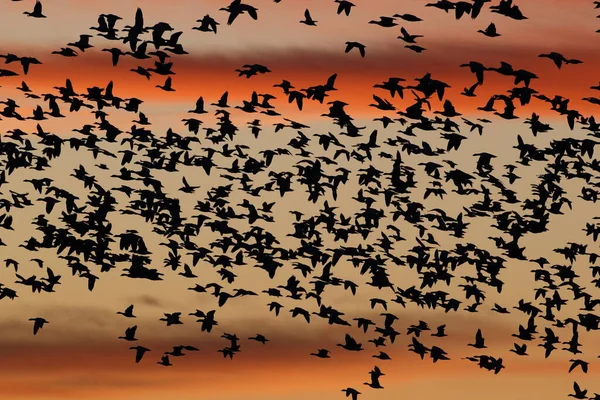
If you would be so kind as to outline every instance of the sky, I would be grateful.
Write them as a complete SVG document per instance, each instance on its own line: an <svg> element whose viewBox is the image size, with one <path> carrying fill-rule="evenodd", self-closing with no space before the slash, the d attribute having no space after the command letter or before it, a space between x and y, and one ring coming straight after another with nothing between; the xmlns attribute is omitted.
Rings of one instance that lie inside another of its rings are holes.
<svg viewBox="0 0 600 400"><path fill-rule="evenodd" d="M17 63L0 66L20 73L18 77L0 77L0 99L17 99L22 115L29 115L40 100L26 99L16 88L24 79L36 94L52 93L69 78L77 92L113 81L116 95L143 99L142 110L152 122L153 132L186 132L182 122L200 95L208 106L227 90L231 106L250 99L252 91L275 94L273 103L284 116L311 126L304 135L340 131L320 115L327 112L327 106L308 100L300 112L274 84L286 78L298 88L325 83L332 74L338 74L335 91L327 100L344 100L357 126L379 131L379 142L397 135L398 124L384 131L374 118L392 114L370 107L373 93L390 100L389 94L372 86L393 77L403 77L410 86L426 73L451 85L445 95L466 118L493 118L482 137L471 132L459 151L445 157L474 170L477 152L496 150L498 167L518 160L516 134L541 147L560 137L585 137L582 129L569 130L565 120L539 99L515 110L519 120L507 121L477 111L490 96L514 87L512 78L488 72L475 98L460 96L461 91L475 82L475 76L459 65L475 60L494 68L504 61L539 75L530 86L548 97L562 95L585 116L596 114L599 107L581 98L600 95L589 88L600 83L599 23L591 1L515 0L528 20L516 21L484 9L478 19L460 18L425 5L427 1L357 0L350 16L337 15L334 1L247 0L260 11L257 22L242 14L230 27L222 10L229 1L209 0L108 0L99 2L68 0L44 0L45 19L28 18L23 12L32 10L33 1L4 2L0 7L0 53L36 57L43 65L33 65L25 77ZM25 400L76 399L215 399L282 400L343 398L342 388L356 387L364 400L407 398L559 399L571 392L573 380L600 393L596 359L600 351L594 332L581 334L590 373L568 372L570 354L562 352L546 360L536 342L530 344L530 357L520 357L508 351L516 340L510 336L526 321L515 312L505 316L489 311L493 302L512 307L521 298L531 299L533 263L510 259L502 294L491 293L479 313L452 313L390 303L390 311L398 315L402 334L394 345L353 354L336 346L348 331L365 343L369 337L354 327L345 330L315 319L309 324L289 316L290 300L282 300L284 315L274 318L264 296L237 298L217 310L219 325L211 335L202 331L190 316L182 326L167 327L157 319L167 312L217 309L214 297L186 290L194 284L219 281L210 263L200 261L198 281L166 272L165 281L155 282L124 279L117 272L103 275L91 293L84 280L74 276L52 250L43 249L34 255L17 246L36 233L30 221L44 210L39 201L31 208L13 210L16 232L0 231L5 247L0 247L0 259L19 259L23 276L44 275L29 259L39 257L63 276L57 293L34 294L21 287L18 300L0 300L0 392L3 398ZM156 88L165 78L154 74L149 80L130 71L140 65L151 66L153 61L123 57L116 68L104 48L125 46L92 36L92 48L74 58L51 54L96 26L101 12L122 16L118 28L132 23L137 7L142 8L147 26L163 20L182 33L180 42L190 54L174 57L173 93ZM584 225L598 209L576 197L581 187L565 181L575 211L553 217L549 232L522 239L532 259L542 255L559 263L565 261L550 251L570 241L585 241ZM68 175L81 164L106 183L119 168L118 159L93 159L85 153L64 149L66 155L54 161L47 174L83 199L86 191ZM452 360L435 364L407 351L406 327L425 319L432 328L446 323L450 337L440 339L424 335L424 344L438 344L448 352ZM305 193L297 192L281 201L276 194L266 193L259 201L276 201L277 224L262 225L286 244L296 243L286 236L294 219L288 210L318 211L322 204L308 204ZM325 294L324 303L339 306L349 319L360 316L376 319L383 310L370 308L368 299L382 294L362 284L356 297L337 287ZM466 346L480 327L488 340L487 354L502 354L507 367L496 376L460 358L475 354ZM271 126L281 120L255 115L263 121L264 131L256 141L246 132L239 140L251 155L274 146L285 146L296 134L289 128L275 135ZM239 277L231 287L257 291L283 284L293 271L291 265L271 282L263 271L247 266L235 270ZM179 193L183 207L190 209L214 184L226 184L226 178L210 177L183 166L181 172L191 184L201 185L195 196ZM68 113L67 118L43 120L44 130L66 137L76 128L95 121L90 112ZM465 239L493 252L497 250L490 239L492 218L474 219ZM116 339L132 324L138 324L139 343L153 350L137 365L129 343ZM155 364L163 352L178 344L194 345L201 350L172 360L175 365L166 369ZM0 195L32 190L25 180L39 174L30 170L12 174ZM229 361L215 350L228 344L219 335L234 332L242 339L242 351ZM551 134L532 136L523 120L535 112L555 127ZM463 211L463 200L451 194L443 202L432 198L422 201L429 208L442 207L452 216ZM417 14L423 22L400 21L395 28L383 28L367 22L398 13ZM350 199L360 187L352 180L334 203L348 215L360 207ZM427 49L422 54L411 53L397 37L402 25L411 33L424 35L417 43ZM115 215L114 230L149 229L133 216ZM269 67L272 72L246 79L233 70L254 62ZM381 380L386 389L374 390L362 384L375 364L387 374ZM0 134L16 128L33 133L37 122L0 119ZM217 35L190 29L207 13L220 22ZM510 189L527 194L540 166L532 166ZM166 253L161 236L147 234L146 244L155 254L157 269ZM552 51L584 62L560 68L538 54ZM420 283L415 271L399 268L391 271L393 279L407 286ZM111 111L111 121L125 131L132 127L134 114ZM405 253L413 244L419 228L398 224L407 240L396 248ZM363 279L347 260L338 268L340 277L358 282ZM344 53L346 40L365 43L367 55L363 60L356 52ZM33 337L29 318L40 315L51 322ZM168 193L175 193L182 182L158 170ZM0 282L13 288L13 271L0 265ZM399 111L410 105L415 97L406 89L403 99L392 99ZM127 320L115 313L134 303L137 320ZM478 33L493 21L501 35L491 39ZM308 355L320 348L332 349L332 359L322 360ZM307 7L318 24L317 28L299 24ZM426 131L416 142L424 140L443 148L444 144ZM259 332L271 340L265 345L245 339ZM575 271L589 282L593 277L584 262ZM204 247L217 236L208 231L198 239ZM384 362L371 357L381 349L393 358ZM442 245L454 246L456 239L435 235ZM240 127L256 117L235 114ZM441 110L442 101L431 98L432 110ZM111 167L109 172L93 167L101 161ZM291 169L292 165L274 163L277 170ZM578 304L571 304L563 313L577 312ZM233 192L231 201L242 201L242 194ZM460 296L459 287L442 289ZM207 113L204 126L210 126L213 117ZM388 168L383 158L374 166ZM590 293L600 294L590 282ZM424 158L416 155L413 167ZM347 245L361 244L355 237ZM199 134L203 146L210 144Z"/></svg>

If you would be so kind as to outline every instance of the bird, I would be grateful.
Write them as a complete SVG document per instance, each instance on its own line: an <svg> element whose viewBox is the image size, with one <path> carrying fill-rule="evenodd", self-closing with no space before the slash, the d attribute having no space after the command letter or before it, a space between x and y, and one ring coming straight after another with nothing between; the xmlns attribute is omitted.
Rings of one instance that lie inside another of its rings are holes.
<svg viewBox="0 0 600 400"><path fill-rule="evenodd" d="M227 25L232 25L238 16L247 13L252 19L257 20L258 18L257 8L248 4L243 3L239 0L233 0L228 7L224 7L219 9L221 11L225 11L229 13L228 22L227 20Z"/></svg>
<svg viewBox="0 0 600 400"><path fill-rule="evenodd" d="M343 13L347 16L349 16L352 8L356 5L347 0L334 0L335 3L338 3L337 14L339 15Z"/></svg>
<svg viewBox="0 0 600 400"><path fill-rule="evenodd" d="M133 346L135 347L130 347L131 350L136 350L136 353L135 362L138 363L141 361L145 353L151 350L142 346Z"/></svg>
<svg viewBox="0 0 600 400"><path fill-rule="evenodd" d="M37 0L36 1L35 5L34 3L34 8L32 12L25 11L23 14L27 15L28 17L37 18L46 18L46 17L43 13L42 5L41 1Z"/></svg>
<svg viewBox="0 0 600 400"><path fill-rule="evenodd" d="M587 389L581 389L578 383L574 381L573 385L574 393L572 393L567 396L572 397L576 399L586 399L587 391Z"/></svg>
<svg viewBox="0 0 600 400"><path fill-rule="evenodd" d="M436 332L431 334L431 336L439 337L443 337L448 336L445 331L446 327L446 325L441 325L436 328Z"/></svg>
<svg viewBox="0 0 600 400"><path fill-rule="evenodd" d="M600 287L599 253L600 223L592 208L600 200L598 150L600 126L594 114L600 98L586 91L600 88L585 79L595 64L590 41L580 40L590 24L573 24L569 53L581 46L581 60L567 58L553 48L559 41L523 14L514 0L452 0L428 0L423 7L446 12L431 19L409 14L364 17L375 4L338 0L324 4L317 23L305 5L292 13L282 1L229 0L212 16L205 13L188 28L159 20L169 15L169 4L154 5L152 24L137 6L128 25L109 7L88 31L73 32L64 10L49 7L46 19L39 0L23 22L19 5L2 10L7 21L15 15L10 36L27 38L20 46L4 43L13 53L2 54L0 120L6 127L0 141L0 245L4 255L0 301L53 303L48 298L78 290L105 292L161 313L152 323L163 322L172 340L189 320L204 338L201 350L249 360L269 348L279 351L281 338L255 333L217 333L236 314L252 319L254 313L265 312L279 324L310 328L311 348L302 357L331 368L349 352L365 352L366 360L388 361L407 350L435 364L451 359L443 344L460 339L445 318L465 319L467 314L493 312L518 340L503 351L525 358L533 341L547 359L559 352L571 352L563 374L589 373L589 343L581 338L600 327L595 289ZM200 349L165 338L162 351L147 342L149 331L137 338L137 324L114 339L128 341L138 364L150 350L160 355L154 362L164 367ZM489 67L489 53L511 53L517 43L480 37L497 37L505 17L514 20L521 49L545 48ZM465 343L480 352L465 358L494 375L512 367L500 355L481 354L489 345L477 325L475 339ZM267 47L301 44L301 48L275 58L250 46L257 37ZM36 34L51 36L56 29L64 33L66 46L37 50ZM376 32L390 29L390 43L378 43L366 59L366 45L369 35L366 23ZM417 323L403 325L394 308L417 306L424 314ZM371 390L384 390L381 368L373 366L363 384ZM564 26L568 4L544 15L549 26ZM564 78L556 79L540 69L554 68L541 59L527 71L526 57L550 58ZM320 55L320 44L340 45L343 36L347 55ZM467 58L458 49L470 40L487 41ZM52 323L76 336L86 320L71 324L66 320ZM131 305L111 313L113 318L142 318ZM216 305L169 313L170 303ZM410 338L398 355L387 350L398 342L403 328ZM570 397L600 399L575 383ZM494 13L494 23L475 27L485 8ZM523 266L517 288L510 278L511 267ZM47 320L31 317L35 335ZM354 400L362 393L349 386L343 392ZM340 334L333 352L325 337ZM424 25L421 36L413 33L410 23ZM44 78L28 85L19 75ZM377 79L394 67L403 71ZM298 23L317 28L305 33ZM440 29L446 20L454 26L449 30Z"/></svg>
<svg viewBox="0 0 600 400"><path fill-rule="evenodd" d="M194 193L196 189L200 188L200 186L190 186L185 177L183 177L182 180L182 182L184 186L179 189L181 191L185 193L190 193L188 194Z"/></svg>
<svg viewBox="0 0 600 400"><path fill-rule="evenodd" d="M467 88L466 86L460 94L468 97L476 97L475 90L479 85L479 84L477 81L476 83Z"/></svg>
<svg viewBox="0 0 600 400"><path fill-rule="evenodd" d="M308 9L306 9L304 13L304 20L301 20L300 23L310 26L317 26L316 23L318 21L313 20Z"/></svg>
<svg viewBox="0 0 600 400"><path fill-rule="evenodd" d="M340 391L345 392L345 396L347 397L351 397L351 400L356 400L358 399L358 395L362 394L356 390L356 389L348 387L349 388L343 389Z"/></svg>
<svg viewBox="0 0 600 400"><path fill-rule="evenodd" d="M191 29L198 30L204 32L212 32L217 35L217 30L219 23L207 14L202 19L196 20L196 22L200 22L202 24L198 27L194 27Z"/></svg>
<svg viewBox="0 0 600 400"><path fill-rule="evenodd" d="M94 46L90 44L89 39L92 38L92 35L86 34L80 34L79 37L79 41L67 43L67 46L70 46L75 47L81 51L81 52L85 52L85 50L94 47Z"/></svg>
<svg viewBox="0 0 600 400"><path fill-rule="evenodd" d="M476 341L472 344L470 344L468 345L478 349L483 349L488 347L486 346L485 345L485 340L482 334L481 329L478 329L476 333L475 340Z"/></svg>
<svg viewBox="0 0 600 400"><path fill-rule="evenodd" d="M135 317L137 316L133 315L133 311L134 305L129 305L123 312L119 311L118 310L117 314L122 315L127 318L137 318Z"/></svg>
<svg viewBox="0 0 600 400"><path fill-rule="evenodd" d="M168 355L164 355L161 357L161 361L157 362L157 364L168 367L174 365L170 363L170 360Z"/></svg>
<svg viewBox="0 0 600 400"><path fill-rule="evenodd" d="M387 353L383 352L380 351L380 353L371 357L376 358L383 360L391 360L391 358Z"/></svg>
<svg viewBox="0 0 600 400"><path fill-rule="evenodd" d="M543 53L538 55L538 57L544 58L548 58L554 62L558 69L562 69L561 68L563 64L580 64L583 62L582 61L575 59L569 59L565 58L562 54L555 52L551 52L549 53Z"/></svg>
<svg viewBox="0 0 600 400"><path fill-rule="evenodd" d="M206 109L205 111L204 108L204 100L202 96L200 96L196 102L195 109L187 111L190 113L201 114L207 113Z"/></svg>
<svg viewBox="0 0 600 400"><path fill-rule="evenodd" d="M162 85L157 85L155 86L165 91L167 91L172 92L176 90L172 88L172 79L171 77L167 77L164 84Z"/></svg>
<svg viewBox="0 0 600 400"><path fill-rule="evenodd" d="M52 51L51 54L55 54L60 55L66 57L76 57L78 54L78 52L71 48L67 47L64 47L59 50L55 51Z"/></svg>
<svg viewBox="0 0 600 400"><path fill-rule="evenodd" d="M582 360L576 359L578 360L570 359L571 365L568 371L569 373L573 371L575 368L579 367L581 368L582 372L587 373L588 369L589 363Z"/></svg>
<svg viewBox="0 0 600 400"><path fill-rule="evenodd" d="M253 337L250 337L249 340L254 340L263 344L265 344L269 341L267 338L260 334L258 334Z"/></svg>
<svg viewBox="0 0 600 400"><path fill-rule="evenodd" d="M403 27L401 27L401 36L396 37L406 42L407 43L416 43L416 39L419 38L423 37L423 35L413 35L409 34L407 30Z"/></svg>
<svg viewBox="0 0 600 400"><path fill-rule="evenodd" d="M126 55L121 49L117 48L111 48L109 49L102 49L103 52L107 52L111 53L111 59L113 67L117 67L120 57Z"/></svg>
<svg viewBox="0 0 600 400"><path fill-rule="evenodd" d="M497 31L494 23L490 23L485 30L478 30L477 32L482 34L488 37L498 37L502 35L497 32Z"/></svg>
<svg viewBox="0 0 600 400"><path fill-rule="evenodd" d="M416 45L412 44L414 45L405 45L405 48L407 48L417 53L421 53L426 50L426 49L420 46Z"/></svg>
<svg viewBox="0 0 600 400"><path fill-rule="evenodd" d="M405 13L406 14L394 14L393 17L402 19L409 22L420 22L423 20L422 19L414 15Z"/></svg>
<svg viewBox="0 0 600 400"><path fill-rule="evenodd" d="M338 344L336 345L350 351L360 351L365 350L362 348L362 344L358 343L353 337L346 333L345 338L345 343L343 344Z"/></svg>
<svg viewBox="0 0 600 400"><path fill-rule="evenodd" d="M369 372L370 378L370 382L364 382L364 384L371 387L371 388L378 389L383 389L384 387L380 385L379 379L381 376L385 376L385 374L381 372L380 368L376 366Z"/></svg>
<svg viewBox="0 0 600 400"><path fill-rule="evenodd" d="M36 335L38 332L45 324L49 323L47 320L41 317L36 317L34 318L30 318L29 321L33 321L33 335Z"/></svg>
<svg viewBox="0 0 600 400"><path fill-rule="evenodd" d="M316 353L310 353L311 356L315 356L319 358L331 358L329 354L330 354L330 351L326 349L318 349Z"/></svg>
<svg viewBox="0 0 600 400"><path fill-rule="evenodd" d="M358 42L353 42L349 41L351 42L346 42L346 44L345 53L349 53L352 49L358 49L359 52L362 58L363 57L364 58L366 53L365 52L366 46Z"/></svg>
<svg viewBox="0 0 600 400"><path fill-rule="evenodd" d="M514 343L514 348L509 351L516 353L517 355L524 356L529 355L526 353L527 349L527 344L519 345L516 343Z"/></svg>
<svg viewBox="0 0 600 400"><path fill-rule="evenodd" d="M490 6L491 12L496 13L517 20L524 20L528 18L523 15L520 10L518 6L512 4L512 0L501 0L498 5Z"/></svg>
<svg viewBox="0 0 600 400"><path fill-rule="evenodd" d="M391 17L381 16L379 21L375 20L373 20L369 21L369 24L374 24L378 25L382 27L393 27L398 25L398 24L394 22L394 17Z"/></svg>
<svg viewBox="0 0 600 400"><path fill-rule="evenodd" d="M125 335L123 336L118 337L118 339L122 339L128 341L136 341L139 339L135 338L135 334L137 329L137 325L134 325L134 326L127 328L125 332Z"/></svg>
<svg viewBox="0 0 600 400"><path fill-rule="evenodd" d="M464 63L459 66L460 68L468 67L472 73L474 73L477 79L477 85L483 85L484 81L484 72L488 70L490 70L482 64L478 62L474 61L470 61L469 63Z"/></svg>

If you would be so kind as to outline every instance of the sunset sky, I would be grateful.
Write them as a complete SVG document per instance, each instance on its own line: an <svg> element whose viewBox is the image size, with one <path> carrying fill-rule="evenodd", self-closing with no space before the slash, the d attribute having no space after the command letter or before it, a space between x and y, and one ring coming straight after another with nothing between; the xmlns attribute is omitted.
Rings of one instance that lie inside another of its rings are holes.
<svg viewBox="0 0 600 400"><path fill-rule="evenodd" d="M196 283L221 282L227 289L244 288L258 292L284 283L294 271L290 265L271 282L265 272L248 265L235 270L239 277L232 286L222 282L212 266L202 260L196 269L198 281L163 270L164 238L152 234L137 216L113 214L114 232L134 229L149 233L146 242L165 279L159 282L121 278L118 269L102 276L91 293L84 280L73 275L52 248L33 254L17 246L38 233L30 222L43 211L43 202L32 207L13 211L15 232L0 230L5 247L0 247L0 282L19 291L17 300L0 300L0 399L23 400L78 399L275 400L344 399L341 389L353 387L361 392L360 400L423 399L550 400L566 398L575 380L592 394L600 391L600 343L597 332L580 332L590 373L568 372L570 353L557 351L547 360L537 341L529 342L529 358L508 352L518 340L511 337L526 320L520 312L502 315L489 311L495 302L511 309L522 298L533 302L533 263L509 259L502 276L506 286L501 295L486 287L488 297L478 313L452 313L390 303L388 311L400 316L395 328L403 332L394 345L376 349L358 327L339 328L314 317L310 324L288 313L294 302L283 298L284 309L277 319L268 309L266 296L235 298L219 309L214 297L186 290ZM450 84L445 96L465 118L491 118L482 137L462 126L462 134L468 137L459 150L443 157L474 171L477 151L497 153L496 170L518 159L516 134L541 148L555 138L584 137L588 131L567 129L566 118L551 111L549 104L537 99L514 112L521 118L510 122L476 110L492 96L514 88L513 79L490 71L473 99L459 94L475 82L474 74L458 65L476 60L491 68L504 61L538 75L530 87L551 98L557 94L570 99L569 105L588 117L600 111L600 107L581 99L600 95L589 87L600 83L600 23L591 0L514 0L528 20L518 21L490 12L488 2L477 20L425 6L427 0L356 0L350 16L337 15L334 0L245 0L259 9L257 22L242 14L231 26L226 26L228 1L218 0L44 0L45 19L28 18L23 12L33 10L33 0L0 4L0 53L38 58L43 65L32 65L26 77L18 63L4 64L0 58L0 68L18 72L20 76L0 77L0 100L15 99L24 117L43 101L25 98L17 88L23 79L36 94L53 93L70 78L77 93L113 81L115 95L144 99L141 109L148 117L157 136L170 128L181 134L187 133L182 121L201 95L210 114L201 115L205 127L213 125L212 104L227 90L231 107L251 98L252 91L276 95L272 103L283 116L311 126L304 135L340 131L324 117L328 106L307 99L301 113L274 84L286 79L299 88L322 84L337 72L336 89L325 101L342 100L357 126L366 126L365 135L378 128L378 144L398 135L399 123L384 131L374 118L397 115L370 107L373 94L392 101L387 91L372 88L390 77L403 77L407 86L429 72L433 78ZM150 80L129 71L139 65L152 66L155 59L139 60L123 56L116 68L105 48L126 46L94 36L89 40L94 47L73 58L51 54L84 33L93 34L100 13L119 14L118 28L132 24L137 6L142 8L147 27L163 20L182 33L180 44L191 54L173 57L173 93L156 88L165 78L154 74ZM556 263L567 263L552 250L569 242L590 243L591 252L599 249L582 230L599 207L579 199L580 183L564 182L574 211L554 216L547 232L523 238L530 259L544 256ZM64 146L65 155L54 161L47 175L84 200L82 183L67 177L81 163L109 188L121 185L109 177L120 170L120 157L94 160L85 151L73 152ZM251 154L275 146L284 147L296 134L291 128L274 135L273 126L282 118L232 112ZM325 292L323 302L346 312L345 318L379 318L382 308L370 309L369 298L393 296L362 284L354 297L340 286ZM271 192L255 201L275 201L276 224L262 225L289 247L293 218L289 209L316 213L323 204L308 204L305 193L298 191L283 199ZM434 363L407 351L406 327L426 320L432 328L446 323L449 336L442 339L423 334L422 343L444 347L452 361ZM63 278L55 293L34 293L15 283L13 269L4 268L4 258L20 260L19 274L44 276L30 258L41 258ZM497 376L461 358L482 353L466 346L481 327L489 345L484 354L501 355L507 367ZM74 129L96 121L88 109L73 114L61 102L64 117L41 122L45 130L67 138ZM498 236L491 218L473 219L464 240L501 255L488 236ZM181 168L189 183L202 186L197 195L180 194L183 208L191 209L210 187L227 180ZM25 179L40 175L32 171L17 171L0 190L0 198L33 190ZM218 327L210 334L201 331L188 312L217 309ZM441 207L453 217L463 211L464 199L450 193L444 202L432 198L422 201L429 208ZM166 369L156 364L163 352L179 344L197 346L201 351L170 359L175 365ZM348 183L335 204L346 216L360 208L351 198L359 188L355 179ZM398 21L398 27L384 28L367 22L398 13L417 14L423 22ZM237 333L243 350L230 361L215 350L228 344L221 333ZM523 121L535 112L555 130L534 137ZM404 287L421 284L415 271L393 266L390 275ZM420 55L407 49L399 38L401 25L412 34L424 35L417 43L427 49ZM535 175L544 171L534 164L510 189L528 195ZM244 79L233 70L254 62L269 67L273 72ZM137 115L107 109L111 122L127 132ZM207 13L220 22L217 35L190 29ZM0 119L0 133L17 128L33 133L37 122ZM400 253L414 247L418 229L403 222L401 235L409 239L395 247ZM556 68L552 61L537 55L553 51L584 63ZM385 389L375 390L362 384L375 364L386 374L380 379ZM357 354L337 347L350 331L367 349ZM365 279L346 260L335 270L343 278L362 283ZM184 325L168 327L158 320L167 311L185 314ZM177 193L182 178L157 171L169 193ZM346 41L359 41L367 46L364 60L356 51L344 54ZM244 128L255 118L260 118L264 129L257 141ZM138 325L136 344L116 339L131 325ZM41 315L50 322L33 337L30 318ZM138 365L130 346L138 344L152 349ZM403 111L415 98L407 88L403 99L393 99L394 106ZM494 22L501 36L493 39L476 32ZM134 303L137 318L128 320L115 313ZM574 268L587 283L594 278L583 261ZM307 7L318 24L317 28L299 24ZM332 359L323 360L308 355L322 347L332 351ZM442 148L446 144L427 132L414 143L426 140ZM259 332L271 340L266 345L245 339ZM452 248L458 240L435 233L439 242ZM561 315L577 315L580 303L567 306ZM204 247L217 236L208 231L200 236ZM390 354L391 362L371 358L381 350ZM389 160L375 159L374 166L389 170ZM312 299L300 305L316 312L318 308ZM440 289L463 297L456 285ZM432 110L442 110L442 101L431 98ZM598 296L600 292L591 282L585 287ZM232 193L232 203L241 202L241 194ZM93 167L106 162L110 172ZM562 330L561 340L568 341L570 332ZM210 145L200 131L201 147ZM233 159L224 159L222 166L229 167ZM293 166L276 164L279 171ZM345 245L359 245L355 237ZM317 153L316 137L310 146ZM431 179L422 175L423 187Z"/></svg>

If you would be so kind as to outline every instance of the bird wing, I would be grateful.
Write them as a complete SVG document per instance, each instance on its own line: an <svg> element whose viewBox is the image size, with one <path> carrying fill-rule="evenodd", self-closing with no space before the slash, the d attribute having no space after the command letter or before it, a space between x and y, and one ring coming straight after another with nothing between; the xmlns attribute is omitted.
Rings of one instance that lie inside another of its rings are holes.
<svg viewBox="0 0 600 400"><path fill-rule="evenodd" d="M476 334L476 342L482 344L483 344L484 340L482 333L480 329L479 328Z"/></svg>
<svg viewBox="0 0 600 400"><path fill-rule="evenodd" d="M347 334L346 333L345 338L346 345L353 346L351 345L356 345L356 341L349 335L351 334Z"/></svg>
<svg viewBox="0 0 600 400"><path fill-rule="evenodd" d="M337 77L337 73L335 74L334 74L328 78L326 85L327 88L333 88L335 83L335 81Z"/></svg>
<svg viewBox="0 0 600 400"><path fill-rule="evenodd" d="M557 56L551 58L555 65L560 69L562 65L563 59L562 55L561 57Z"/></svg>
<svg viewBox="0 0 600 400"><path fill-rule="evenodd" d="M256 8L252 8L254 7L250 8L247 8L246 10L248 14L249 14L252 19L257 20L258 18L257 12Z"/></svg>
<svg viewBox="0 0 600 400"><path fill-rule="evenodd" d="M136 350L136 363L139 363L143 357L146 351L146 349L142 347L137 347Z"/></svg>
<svg viewBox="0 0 600 400"><path fill-rule="evenodd" d="M38 319L35 319L34 322L33 330L33 334L36 335L40 328L41 328L42 324Z"/></svg>
<svg viewBox="0 0 600 400"><path fill-rule="evenodd" d="M133 25L137 28L142 29L144 28L144 22L143 13L142 9L138 7L136 12L135 19L135 25Z"/></svg>

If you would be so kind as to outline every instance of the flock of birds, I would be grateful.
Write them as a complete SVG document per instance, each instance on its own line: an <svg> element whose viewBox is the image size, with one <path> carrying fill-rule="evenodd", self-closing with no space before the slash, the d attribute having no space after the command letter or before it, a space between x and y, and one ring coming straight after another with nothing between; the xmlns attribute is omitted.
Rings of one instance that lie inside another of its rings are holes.
<svg viewBox="0 0 600 400"><path fill-rule="evenodd" d="M497 68L472 60L459 66L470 70L476 80L460 94L473 98L488 73L503 75L515 87L490 97L478 110L504 120L519 119L515 112L533 101L547 102L549 110L564 119L573 134L539 148L518 134L514 148L519 159L499 172L493 164L496 154L476 152L476 169L469 171L447 158L469 137L461 134L461 128L483 135L490 118L466 119L444 95L449 85L426 73L412 84L396 76L375 85L372 107L385 115L372 121L382 126L365 137L340 100L328 101L326 118L341 129L339 133L306 133L311 127L281 116L272 103L276 95L254 93L240 105L229 107L227 91L213 104L216 123L208 128L199 116L210 112L201 96L183 121L189 132L157 134L148 128L152 123L142 110L143 99L118 97L113 84L77 91L69 79L53 93L36 93L23 80L18 88L26 97L40 102L29 117L23 115L16 100L4 97L0 114L3 125L32 120L39 124L32 134L15 127L0 136L0 190L22 169L40 176L25 180L33 190L24 194L11 190L0 197L0 232L16 230L12 212L44 203L44 212L32 219L38 234L18 245L29 252L52 248L71 274L85 280L91 292L102 275L118 268L124 278L160 281L171 270L195 283L189 290L214 296L220 309L237 297L267 295L269 310L278 316L284 307L277 299L285 297L297 303L288 313L309 323L317 316L331 325L356 326L374 337L368 341L376 348L396 341L399 316L388 311L389 304L475 313L486 302L486 291L502 292L501 272L514 260L531 261L535 287L532 300L521 299L513 308L495 303L491 310L500 314L520 312L526 321L516 329L513 354L528 356L528 344L538 340L547 358L558 350L573 354L568 372L578 369L587 374L589 361L583 360L579 332L600 330L600 316L594 312L600 301L583 284L573 265L578 259L587 259L594 288L600 287L600 264L591 244L570 242L552 251L564 257L564 263L553 263L543 256L526 255L521 239L548 231L552 216L563 214L573 204L561 182L570 181L581 185L580 200L596 204L600 195L600 162L594 155L600 124L570 106L567 97L540 93L530 86L539 76L501 61ZM148 26L139 8L132 25L119 26L122 17L102 13L92 31L51 54L78 57L102 40L116 44L102 49L110 54L114 68L122 57L153 61L154 67L139 66L131 71L150 79L153 74L165 76L162 91L175 91L171 59L189 54L178 40L183 33L164 21ZM354 296L363 284L338 277L339 265L353 266L382 296L370 299L371 309L382 308L381 322L358 316L350 321L343 312L323 302L323 292L339 286ZM84 200L44 174L61 155L73 151L91 153L95 159L120 159L94 166L114 173L104 183L87 167L80 165L71 174L88 194ZM491 0L453 1L441 0L424 5L461 17L478 18L486 8L508 19L528 19L511 0L488 6ZM252 156L253 147L241 144L238 138L248 133L258 138L265 129L259 118L248 121L245 129L234 124L232 107L236 114L260 114L274 120L274 133L289 129L296 133L284 147L267 148ZM110 220L117 214L135 216L163 239L165 273L151 266L156 263L142 233L132 228L117 234ZM46 271L46 276L23 276L21 261L6 257L5 266L14 269L17 285L29 287L33 293L55 293L62 277L37 257L30 261ZM336 90L337 73L323 83L298 90L288 79L273 85L301 111L306 100L322 103ZM445 324L432 329L424 320L408 327L409 351L435 362L451 359L443 348L422 343L422 333L430 330L433 337L447 337ZM272 280L288 273L284 284L257 292L241 288L232 289L238 268L259 268ZM47 119L64 118L64 107L71 113L90 111L97 121L74 130L78 135L53 134L40 125ZM500 235L491 238L501 256L463 240L472 220L489 220ZM496 375L506 368L501 355L484 354L486 340L479 329L471 346L479 352L465 359ZM44 64L34 57L9 53L0 55L6 65L0 72L0 79L29 74L31 66ZM208 188L191 213L182 208L179 196L198 195L202 175L225 178L229 183ZM259 19L257 7L235 0L221 10L231 26L240 18ZM168 193L156 172L176 174L190 168L196 169L194 187L184 176L178 193ZM510 188L521 177L517 174L532 165L543 166L529 193L518 193ZM450 193L461 197L462 211L453 216L447 210L426 206L430 195L442 199ZM286 208L285 199L303 192L320 210L314 215ZM405 288L390 279L389 268L406 268L416 272L422 284ZM396 14L369 21L384 28L423 21L413 14ZM292 213L294 220L284 239L268 232L276 222L275 210ZM210 333L217 322L218 310L189 312L204 332ZM535 113L524 120L533 136L550 133L554 128ZM360 208L349 216L338 210L351 202L339 194L348 183L360 185L353 199ZM171 360L199 348L179 344L160 356L159 365L171 366ZM111 123L109 114L123 111L137 115L129 132ZM399 39L416 54L426 50L416 43L422 37L401 26ZM239 336L223 333L227 345L217 351L232 359L241 349ZM418 229L418 237L400 255L396 248L404 239L400 222ZM261 64L246 64L234 72L247 79L272 71ZM538 55L551 61L559 68L583 62L554 52ZM206 14L192 30L216 34L220 22ZM349 352L367 350L362 343L348 332L338 346ZM583 229L595 245L600 235L600 217L592 217ZM213 266L222 282L203 282L198 276L199 266ZM381 390L383 371L375 365L364 385ZM19 296L10 282L0 283L0 299L14 300ZM348 0L336 0L337 14L349 16L356 6ZM600 400L600 394L590 395L575 382L571 398ZM167 326L183 324L181 311L160 318ZM415 98L406 108L398 109L392 100L403 97L408 90ZM439 148L421 138L436 131L446 146ZM151 349L139 345L130 347L138 364ZM136 342L137 325L132 325L117 339ZM440 288L457 282L465 298L458 298ZM356 50L365 58L366 45L347 41L345 53ZM568 303L582 306L577 316L565 316L561 311ZM49 322L43 317L31 318L34 336ZM314 28L319 25L307 8L300 23ZM39 0L27 17L47 18ZM433 234L457 240L453 248L440 245ZM489 37L500 36L493 23L478 32ZM309 356L329 359L331 351L321 347ZM132 305L117 313L128 319L136 318ZM342 391L354 400L362 393L350 386ZM442 109L428 113L435 98L442 102ZM270 341L263 334L247 338L264 344ZM261 196L279 195L281 202L265 202ZM600 97L589 96L582 100L600 106ZM388 127L399 125L399 135L388 135ZM390 355L380 350L375 359L390 360ZM232 193L244 198L238 205L230 201ZM292 162L290 170L279 170L274 166ZM207 231L216 237L205 248ZM280 244L285 238L297 244L289 247ZM472 266L474 274L456 275ZM204 147L199 147L201 129L204 133ZM417 177L431 181L417 186ZM589 88L600 92L600 84ZM22 69L8 69L14 63Z"/></svg>

